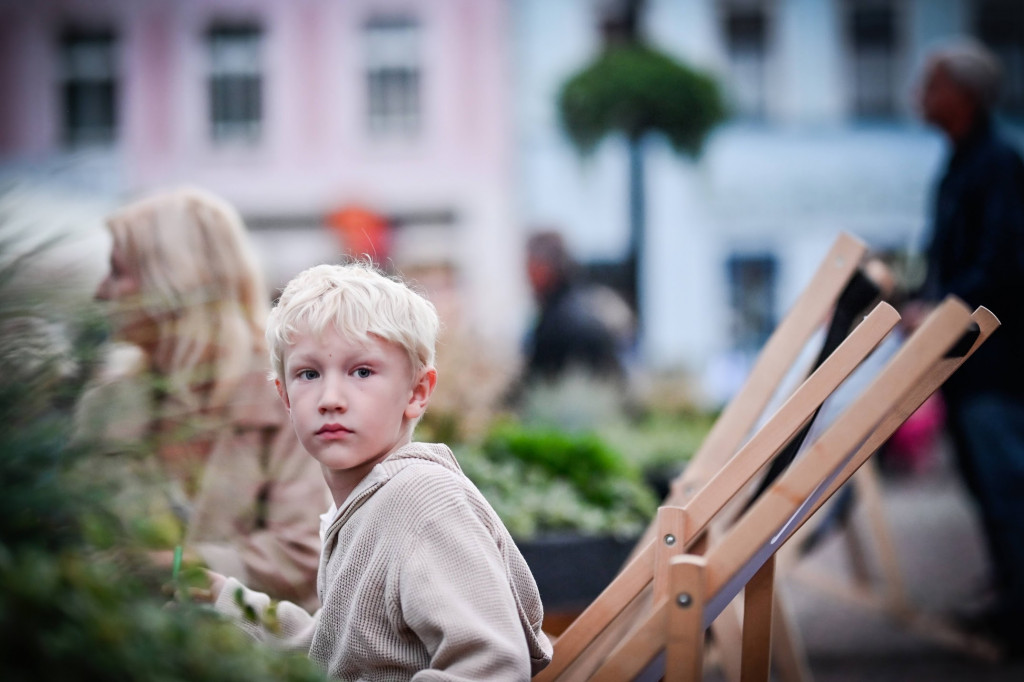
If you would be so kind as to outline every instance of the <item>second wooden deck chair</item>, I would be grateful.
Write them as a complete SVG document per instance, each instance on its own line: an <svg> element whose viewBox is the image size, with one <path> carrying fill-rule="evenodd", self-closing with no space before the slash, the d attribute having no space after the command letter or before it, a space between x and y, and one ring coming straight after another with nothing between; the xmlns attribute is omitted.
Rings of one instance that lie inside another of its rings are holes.
<svg viewBox="0 0 1024 682"><path fill-rule="evenodd" d="M831 393L840 385L882 340L897 323L899 316L891 306L883 303L878 305L835 351L796 391L720 471L684 507L679 526L672 531L673 545L680 549L689 549L707 526L730 500L787 444ZM654 578L655 555L661 545L651 538L608 587L556 640L554 662L537 678L543 680L566 679L586 679L594 662L593 652L601 649L600 639L617 637L650 600L650 586Z"/></svg>
<svg viewBox="0 0 1024 682"><path fill-rule="evenodd" d="M819 366L846 336L855 322L878 297L880 289L862 272L868 247L850 235L842 233L836 240L803 291L766 343L744 384L720 415L700 447L687 464L683 472L672 483L665 505L683 505L716 474L767 417L791 392L808 372ZM776 625L780 631L778 658L784 680L809 680L798 635L790 628L781 604ZM776 477L791 459L806 432L796 436L775 458L761 482ZM722 619L717 625L720 642L730 642L737 629L728 627L729 619ZM653 523L635 547L631 559L655 537ZM732 503L737 509L742 508L758 491L753 490ZM738 669L726 664L726 679L738 680ZM806 351L820 343L816 361L803 357ZM720 516L727 517L736 513L735 509ZM821 341L813 338L823 330ZM720 518L719 525L729 522Z"/></svg>
<svg viewBox="0 0 1024 682"><path fill-rule="evenodd" d="M663 673L670 679L698 680L701 671L705 629L744 586L743 679L767 679L775 551L965 359L999 324L984 308L971 317L960 301L946 300L854 402L825 431L703 555L681 555L686 545L676 539L692 534L694 509L666 507L658 515L658 542L630 565L591 606L598 616L587 619L588 633L566 643L571 628L557 641L553 664L537 679L660 679ZM647 576L632 566L641 560L652 562L653 598L638 609L632 608L642 588L636 585ZM599 626L621 615L631 620L634 627L623 637L611 642L600 638ZM975 337L967 350L948 353L973 325ZM585 648L589 656L588 668L572 667ZM733 477L733 460L713 480ZM816 378L817 371L787 403L800 400L804 388ZM855 341L856 331L835 354ZM750 441L753 445L771 421ZM820 371L832 372L825 364Z"/></svg>

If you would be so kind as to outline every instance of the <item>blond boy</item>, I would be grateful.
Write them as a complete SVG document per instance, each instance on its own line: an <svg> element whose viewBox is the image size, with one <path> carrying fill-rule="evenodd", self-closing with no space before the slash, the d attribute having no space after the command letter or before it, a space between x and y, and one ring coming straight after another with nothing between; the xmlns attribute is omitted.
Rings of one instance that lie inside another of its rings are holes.
<svg viewBox="0 0 1024 682"><path fill-rule="evenodd" d="M412 442L412 430L426 408L438 377L432 363L439 324L433 305L403 284L363 264L319 265L300 274L287 285L266 326L274 380L301 443L321 467L335 504L322 518L322 546L317 585L322 607L313 615L286 601L269 610L273 617L256 621L243 617L239 596L259 614L267 614L271 602L265 595L247 590L236 580L213 574L211 591L217 610L231 616L256 638L286 648L306 650L333 677L348 680L527 680L550 661L551 646L541 629L542 607L534 579L503 524L444 445Z"/></svg>

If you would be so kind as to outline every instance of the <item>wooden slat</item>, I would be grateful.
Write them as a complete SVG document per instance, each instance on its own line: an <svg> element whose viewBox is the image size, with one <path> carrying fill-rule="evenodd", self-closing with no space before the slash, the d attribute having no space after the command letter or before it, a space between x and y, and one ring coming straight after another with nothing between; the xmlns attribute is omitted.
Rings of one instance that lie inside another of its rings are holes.
<svg viewBox="0 0 1024 682"><path fill-rule="evenodd" d="M666 646L665 679L682 682L700 682L703 664L704 632L702 615L704 598L703 594L705 563L703 557L683 556L674 558L670 564L670 582L665 593L659 595L668 603Z"/></svg>
<svg viewBox="0 0 1024 682"><path fill-rule="evenodd" d="M770 557L744 588L744 610L743 617L741 682L768 682L770 673L770 659L772 632L775 570L774 557Z"/></svg>
<svg viewBox="0 0 1024 682"><path fill-rule="evenodd" d="M590 679L594 682L621 682L634 679L642 672L648 663L665 648L669 599L662 599L656 603L628 636L621 641L603 661L600 667ZM693 558L686 556L677 559ZM699 630L703 633L703 626Z"/></svg>
<svg viewBox="0 0 1024 682"><path fill-rule="evenodd" d="M668 573L671 557L684 553L688 534L688 514L683 508L662 506L658 509L657 518L657 534L655 540L654 576L653 583L656 595L663 592L668 580Z"/></svg>

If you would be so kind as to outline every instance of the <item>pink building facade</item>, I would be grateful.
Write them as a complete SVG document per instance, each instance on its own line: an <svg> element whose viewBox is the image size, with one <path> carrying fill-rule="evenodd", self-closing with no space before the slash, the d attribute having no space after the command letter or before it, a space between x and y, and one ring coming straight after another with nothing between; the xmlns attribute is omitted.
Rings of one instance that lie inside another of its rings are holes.
<svg viewBox="0 0 1024 682"><path fill-rule="evenodd" d="M390 228L390 259L403 271L422 274L426 286L447 286L463 321L478 332L513 351L527 305L521 262L521 230L514 214L511 87L508 63L509 9L505 0L65 0L0 0L0 173L27 173L97 183L116 202L153 189L187 183L206 187L229 199L242 211L259 245L270 280L277 286L303 266L340 258L345 242L327 227L331 214L358 206L385 218Z"/></svg>

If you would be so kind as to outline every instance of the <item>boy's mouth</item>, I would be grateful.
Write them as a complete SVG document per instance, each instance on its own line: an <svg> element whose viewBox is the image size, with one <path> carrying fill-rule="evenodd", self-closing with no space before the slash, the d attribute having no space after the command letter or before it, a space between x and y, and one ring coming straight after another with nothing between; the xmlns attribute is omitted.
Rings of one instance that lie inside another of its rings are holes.
<svg viewBox="0 0 1024 682"><path fill-rule="evenodd" d="M319 429L316 433L316 435L324 435L329 436L334 435L339 436L351 433L353 432L351 430L339 424L326 424Z"/></svg>

